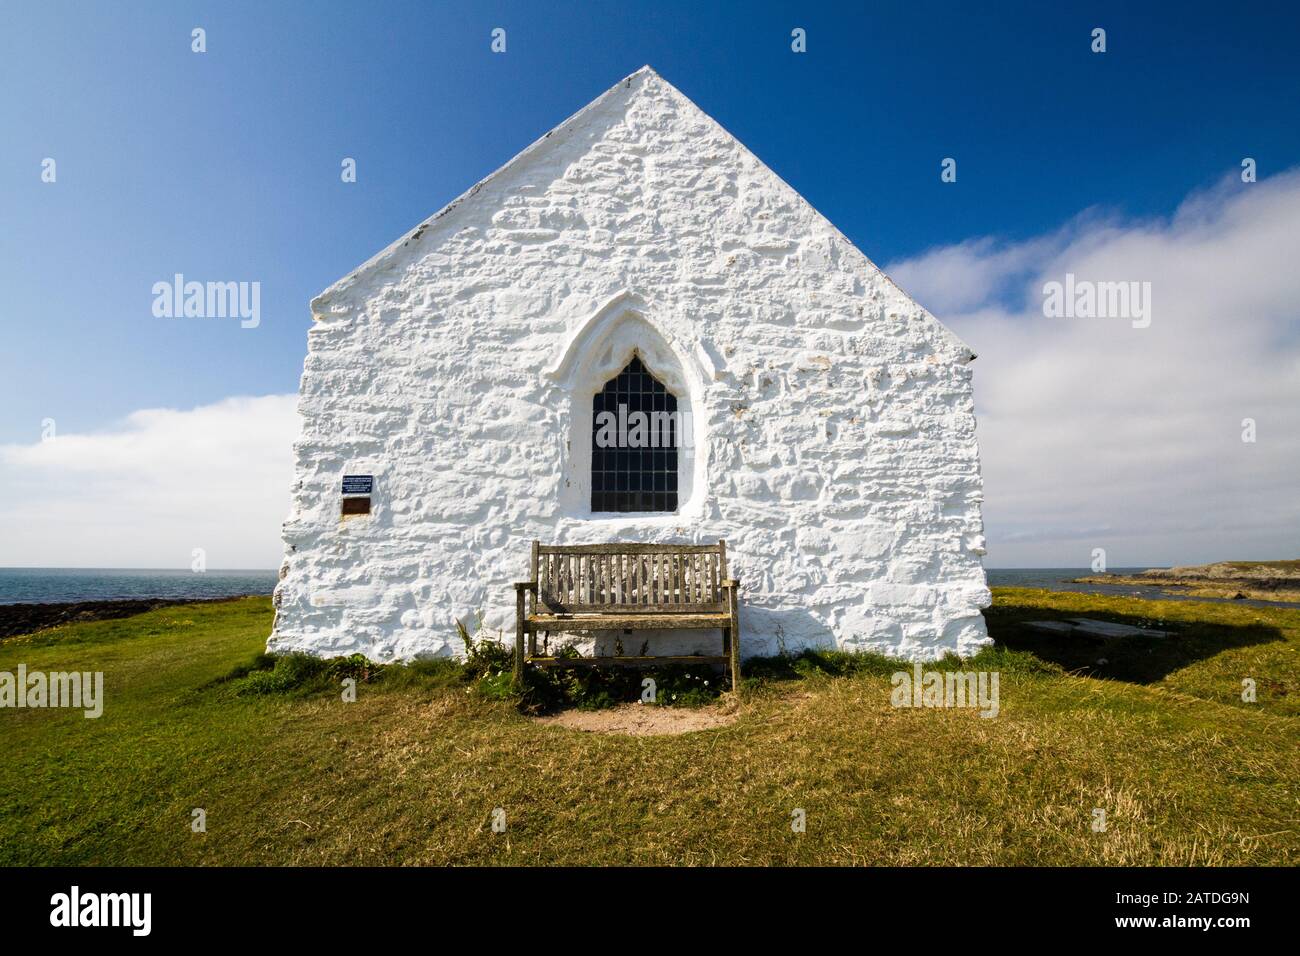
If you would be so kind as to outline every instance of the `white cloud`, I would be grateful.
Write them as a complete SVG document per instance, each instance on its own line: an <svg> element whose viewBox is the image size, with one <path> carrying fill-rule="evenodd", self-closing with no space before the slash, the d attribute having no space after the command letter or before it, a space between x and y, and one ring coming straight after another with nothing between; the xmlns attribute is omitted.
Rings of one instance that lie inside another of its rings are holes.
<svg viewBox="0 0 1300 956"><path fill-rule="evenodd" d="M143 567L189 567L193 548L204 548L208 569L278 568L282 555L279 530L289 511L293 443L299 431L295 394L258 397L236 397L190 410L151 409L134 412L115 428L93 434L56 434L53 441L0 446L0 481L8 492L0 500L0 566Z"/></svg>
<svg viewBox="0 0 1300 956"><path fill-rule="evenodd" d="M1300 266L1300 176L1300 169L1247 186L1232 179L1189 197L1169 221L1125 222L1090 212L1049 235L1014 244L984 237L887 266L886 271L976 350L975 383L985 487L988 566L1087 566L1094 546L1106 548L1110 566L1300 556ZM1050 319L1042 316L1042 286L1069 273L1099 281L1149 281L1152 295L1152 326L1143 330L1122 319ZM1257 443L1240 441L1245 417L1257 422Z"/></svg>

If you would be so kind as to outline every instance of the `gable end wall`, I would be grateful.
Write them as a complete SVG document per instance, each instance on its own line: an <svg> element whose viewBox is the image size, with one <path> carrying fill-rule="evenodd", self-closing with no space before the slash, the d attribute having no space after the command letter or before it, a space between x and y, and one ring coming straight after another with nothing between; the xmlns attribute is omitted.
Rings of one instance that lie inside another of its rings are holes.
<svg viewBox="0 0 1300 956"><path fill-rule="evenodd" d="M744 655L833 646L925 659L972 652L988 641L979 611L989 600L982 567L981 495L969 352L735 140L653 72L635 75L459 202L318 298L301 385L302 430L271 649L332 655L358 653L380 661L460 653L455 617L513 635L514 581L525 579L530 542L727 540L733 573L741 580ZM603 307L626 296L684 364L707 446L704 491L681 517L585 519L565 505L563 466L573 418L566 384L547 374ZM342 520L338 484L345 472L377 476L372 515ZM704 649L718 638L686 633L655 641L651 653Z"/></svg>

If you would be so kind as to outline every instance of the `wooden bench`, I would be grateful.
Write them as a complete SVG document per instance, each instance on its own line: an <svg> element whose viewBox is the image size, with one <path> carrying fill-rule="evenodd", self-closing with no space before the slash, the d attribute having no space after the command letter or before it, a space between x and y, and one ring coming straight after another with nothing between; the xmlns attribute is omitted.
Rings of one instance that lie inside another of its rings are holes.
<svg viewBox="0 0 1300 956"><path fill-rule="evenodd" d="M534 540L531 555L531 581L516 583L517 622L514 673L521 680L527 663L542 667L577 666L653 666L666 663L719 663L730 668L733 691L740 687L738 581L728 576L725 540L713 545L643 544L546 545ZM537 656L537 633L651 630L655 629L721 629L724 655L567 657Z"/></svg>

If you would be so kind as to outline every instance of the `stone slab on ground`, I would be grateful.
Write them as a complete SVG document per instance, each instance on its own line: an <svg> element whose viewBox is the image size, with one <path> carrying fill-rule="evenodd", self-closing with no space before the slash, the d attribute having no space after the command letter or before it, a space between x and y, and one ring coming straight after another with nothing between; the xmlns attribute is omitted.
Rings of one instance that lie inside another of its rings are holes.
<svg viewBox="0 0 1300 956"><path fill-rule="evenodd" d="M1065 621L1032 621L1025 623L1027 627L1033 630L1045 633L1060 635L1072 633L1074 630L1074 625Z"/></svg>
<svg viewBox="0 0 1300 956"><path fill-rule="evenodd" d="M1141 628L1129 625L1082 618L1071 619L1079 632L1100 637L1110 638L1117 637L1166 637L1171 636L1172 632Z"/></svg>
<svg viewBox="0 0 1300 956"><path fill-rule="evenodd" d="M1103 639L1133 637L1149 637L1162 638L1171 636L1173 632L1141 628L1131 625L1081 618L1076 618L1066 621L1038 621L1026 622L1026 626L1033 630L1059 636L1072 634Z"/></svg>

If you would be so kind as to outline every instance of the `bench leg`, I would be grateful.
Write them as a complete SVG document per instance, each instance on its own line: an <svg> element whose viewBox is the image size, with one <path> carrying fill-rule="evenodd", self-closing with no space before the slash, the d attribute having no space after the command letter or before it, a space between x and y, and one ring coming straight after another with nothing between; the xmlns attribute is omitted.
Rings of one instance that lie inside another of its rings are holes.
<svg viewBox="0 0 1300 956"><path fill-rule="evenodd" d="M525 598L523 589L517 589L517 614L514 668L514 680L516 684L522 683L524 671L525 610Z"/></svg>
<svg viewBox="0 0 1300 956"><path fill-rule="evenodd" d="M728 598L728 608L730 613L731 621L729 648L730 663L733 693L739 696L741 684L740 653L740 634L738 610L738 599L736 588L727 588Z"/></svg>

